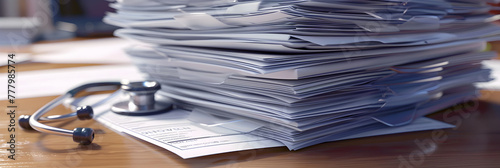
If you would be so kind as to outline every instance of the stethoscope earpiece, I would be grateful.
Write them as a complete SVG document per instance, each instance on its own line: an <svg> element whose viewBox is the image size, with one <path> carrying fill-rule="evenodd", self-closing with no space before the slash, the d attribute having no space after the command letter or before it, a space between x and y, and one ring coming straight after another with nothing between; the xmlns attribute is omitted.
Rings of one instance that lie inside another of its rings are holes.
<svg viewBox="0 0 500 168"><path fill-rule="evenodd" d="M33 130L34 129L30 126L29 122L29 118L30 120L31 115L21 115L18 120L19 124L21 128L29 130Z"/></svg>
<svg viewBox="0 0 500 168"><path fill-rule="evenodd" d="M73 141L83 145L87 145L91 144L94 138L94 130L91 128L75 128L73 131Z"/></svg>
<svg viewBox="0 0 500 168"><path fill-rule="evenodd" d="M76 109L76 114L78 119L83 120L89 120L93 119L94 112L93 111L92 107L87 105L85 106L81 106Z"/></svg>

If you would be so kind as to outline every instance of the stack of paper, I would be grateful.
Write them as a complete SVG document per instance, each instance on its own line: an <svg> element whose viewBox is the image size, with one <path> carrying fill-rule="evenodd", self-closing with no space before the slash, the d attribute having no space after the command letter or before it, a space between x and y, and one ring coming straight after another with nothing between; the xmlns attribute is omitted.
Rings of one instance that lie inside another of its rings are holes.
<svg viewBox="0 0 500 168"><path fill-rule="evenodd" d="M390 127L408 124L417 118L474 97L477 93L474 83L489 81L489 70L482 67L481 62L496 56L495 52L483 52L486 41L499 39L500 28L490 23L496 19L487 13L491 9L486 3L494 0L430 0L426 1L382 0L365 1L359 0L297 0L293 1L277 0L223 0L143 1L125 0L111 5L118 11L105 17L105 22L124 27L114 33L118 36L140 42L146 45L128 48L127 52L141 71L147 73L149 77L162 83L161 94L174 100L179 107L195 111L193 121L210 128L223 127L277 140L293 150L324 142L336 140L373 129L374 125L382 123Z"/></svg>

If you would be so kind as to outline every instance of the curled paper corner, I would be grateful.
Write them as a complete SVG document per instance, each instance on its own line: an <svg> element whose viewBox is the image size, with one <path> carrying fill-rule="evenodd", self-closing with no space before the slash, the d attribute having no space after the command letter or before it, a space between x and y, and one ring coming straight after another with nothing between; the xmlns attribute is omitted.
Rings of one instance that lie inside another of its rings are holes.
<svg viewBox="0 0 500 168"><path fill-rule="evenodd" d="M397 26L401 30L436 30L440 28L440 19L436 16L414 16L406 22Z"/></svg>
<svg viewBox="0 0 500 168"><path fill-rule="evenodd" d="M261 2L259 1L255 2L254 2L239 4L235 5L230 7L226 9L227 14L244 14L248 13L257 12L259 9Z"/></svg>
<svg viewBox="0 0 500 168"><path fill-rule="evenodd" d="M242 133L248 133L253 131L263 126L263 125L252 121L240 118L230 118L214 115L209 113L204 110L198 108L194 108L190 114L187 119L192 122L196 123L204 127L209 129L220 128L228 129Z"/></svg>
<svg viewBox="0 0 500 168"><path fill-rule="evenodd" d="M187 14L183 14L174 16L174 19L187 27L192 30L207 30L216 29L231 28L235 26L228 25L222 22L216 18L208 14L204 13L185 13Z"/></svg>
<svg viewBox="0 0 500 168"><path fill-rule="evenodd" d="M372 119L373 119L388 126L393 127L406 125L411 123L414 119L416 111L416 109L412 109L414 110L408 110L406 111L393 113L380 115L378 116L373 116Z"/></svg>
<svg viewBox="0 0 500 168"><path fill-rule="evenodd" d="M369 32L378 33L398 32L402 31L398 28L398 27L386 24L384 24L380 22L366 21L368 22L361 22L355 21L354 23L359 27Z"/></svg>
<svg viewBox="0 0 500 168"><path fill-rule="evenodd" d="M190 69L176 67L180 79L194 81L206 83L211 84L222 84L227 80L230 75L231 74L223 73L218 73L203 71L194 70Z"/></svg>
<svg viewBox="0 0 500 168"><path fill-rule="evenodd" d="M439 72L444 70L444 68L440 67L427 68L415 69L405 68L395 67L391 67L390 70L392 70L396 72L404 74L405 73L411 74L409 73L416 74L422 74L426 73Z"/></svg>

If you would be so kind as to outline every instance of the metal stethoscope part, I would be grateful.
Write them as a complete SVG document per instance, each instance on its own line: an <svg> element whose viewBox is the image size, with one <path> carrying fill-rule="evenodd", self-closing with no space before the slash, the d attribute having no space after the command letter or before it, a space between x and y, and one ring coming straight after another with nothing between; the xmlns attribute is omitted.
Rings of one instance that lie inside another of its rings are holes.
<svg viewBox="0 0 500 168"><path fill-rule="evenodd" d="M149 115L167 112L167 110L171 108L172 104L168 102L160 103L155 103L154 93L161 88L160 84L155 81L144 81L142 82L128 82L124 83L116 82L105 82L91 83L80 86L69 91L65 94L53 100L38 110L32 115L23 115L19 117L20 126L25 129L33 129L40 132L73 137L73 141L85 145L91 144L94 138L94 130L90 128L75 128L74 131L53 127L42 124L48 122L59 121L73 118L77 118L81 120L88 120L93 118L93 110L91 106L81 106L77 108L75 112L63 115L56 115L45 117L40 117L42 116L55 107L59 105L65 100L74 96L81 91L97 87L110 86L121 86L121 89L128 93L130 97L129 102L120 102L113 105L111 109L113 112L124 115ZM117 94L112 94L112 95L94 104L95 105L102 105Z"/></svg>
<svg viewBox="0 0 500 168"><path fill-rule="evenodd" d="M162 102L160 103L155 101L155 92L161 89L161 85L157 82L153 81L145 81L143 82L137 82L125 84L121 86L122 90L126 91L130 97L129 102L120 102L115 104L111 107L111 111L119 114L130 115L150 115L164 112L172 107L172 103L168 102Z"/></svg>

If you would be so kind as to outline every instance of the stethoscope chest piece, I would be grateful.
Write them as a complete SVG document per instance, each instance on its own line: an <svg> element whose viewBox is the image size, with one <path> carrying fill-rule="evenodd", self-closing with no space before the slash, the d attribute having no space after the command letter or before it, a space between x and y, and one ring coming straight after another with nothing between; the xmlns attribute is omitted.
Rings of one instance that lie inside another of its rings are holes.
<svg viewBox="0 0 500 168"><path fill-rule="evenodd" d="M155 81L144 81L142 82L134 82L126 83L122 84L121 89L125 91L130 97L129 101L118 102L111 107L111 111L118 114L127 115L148 115L166 112L172 107L172 103L168 102L155 102L155 93L162 87L159 83Z"/></svg>

